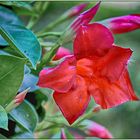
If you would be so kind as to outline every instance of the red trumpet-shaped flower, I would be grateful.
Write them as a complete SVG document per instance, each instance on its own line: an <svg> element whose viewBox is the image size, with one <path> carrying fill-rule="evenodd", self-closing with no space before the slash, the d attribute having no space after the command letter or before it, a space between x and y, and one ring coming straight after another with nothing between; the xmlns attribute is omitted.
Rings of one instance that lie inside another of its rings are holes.
<svg viewBox="0 0 140 140"><path fill-rule="evenodd" d="M86 120L82 123L86 125L86 129L85 127L86 131L86 132L89 136L94 137L96 137L106 139L113 138L112 134L107 130L108 129L103 126L95 122L88 120Z"/></svg>
<svg viewBox="0 0 140 140"><path fill-rule="evenodd" d="M38 85L41 87L50 88L55 91L53 95L54 99L56 103L59 107L63 114L71 125L78 117L84 113L90 101L91 97L93 97L96 103L100 105L104 109L111 108L131 100L139 100L134 93L130 80L129 75L127 69L128 60L129 60L132 53L131 49L122 48L114 45L114 39L110 31L104 26L95 22L94 24L82 25L77 32L76 37L74 41L74 55L69 56L65 57L65 59L62 63L57 66L53 68L44 69L40 72Z"/></svg>
<svg viewBox="0 0 140 140"><path fill-rule="evenodd" d="M119 34L128 32L138 29L140 29L140 14L130 14L132 15L128 15L117 17L111 18L104 21L103 22L114 34Z"/></svg>

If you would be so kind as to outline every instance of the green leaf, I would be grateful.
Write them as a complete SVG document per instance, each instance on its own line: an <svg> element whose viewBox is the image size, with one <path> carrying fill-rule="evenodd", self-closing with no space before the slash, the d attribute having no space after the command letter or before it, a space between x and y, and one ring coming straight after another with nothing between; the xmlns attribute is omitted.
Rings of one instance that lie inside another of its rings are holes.
<svg viewBox="0 0 140 140"><path fill-rule="evenodd" d="M0 139L7 139L4 135L0 134Z"/></svg>
<svg viewBox="0 0 140 140"><path fill-rule="evenodd" d="M38 121L38 117L36 112L34 108L28 101L24 101L21 105L14 109L10 114L11 117L16 121L19 126L25 130L30 131L28 132L33 132L35 129Z"/></svg>
<svg viewBox="0 0 140 140"><path fill-rule="evenodd" d="M0 105L0 128L2 128L6 130L8 130L8 117L6 112L4 108Z"/></svg>
<svg viewBox="0 0 140 140"><path fill-rule="evenodd" d="M21 85L23 79L24 73L24 65L26 61L24 60L26 59L22 59L17 57L6 55L0 55L0 67L1 65L0 70L0 105L5 106L12 101L18 91L18 90Z"/></svg>
<svg viewBox="0 0 140 140"><path fill-rule="evenodd" d="M2 6L0 6L0 23L6 23L19 25L23 25L22 21L21 21L17 15L11 10Z"/></svg>
<svg viewBox="0 0 140 140"><path fill-rule="evenodd" d="M34 139L34 137L33 133L27 132L21 132L17 134L16 133L13 137L12 135L12 139Z"/></svg>
<svg viewBox="0 0 140 140"><path fill-rule="evenodd" d="M10 47L11 47L21 54L24 57L28 58L34 69L36 68L36 65L39 60L41 56L41 48L39 43L35 35L29 30L22 26L16 25L4 25L2 24L0 28L0 33L5 40L9 43Z"/></svg>
<svg viewBox="0 0 140 140"><path fill-rule="evenodd" d="M19 18L14 12L9 9L2 6L0 6L0 23L6 23L10 24L23 25L23 24L21 20ZM5 46L9 45L8 44L1 36L0 38L0 45Z"/></svg>

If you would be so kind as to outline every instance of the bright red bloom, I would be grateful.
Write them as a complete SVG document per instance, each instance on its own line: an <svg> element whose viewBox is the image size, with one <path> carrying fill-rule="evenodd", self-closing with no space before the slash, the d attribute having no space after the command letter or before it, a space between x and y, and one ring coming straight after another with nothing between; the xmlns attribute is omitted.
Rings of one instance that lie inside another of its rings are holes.
<svg viewBox="0 0 140 140"><path fill-rule="evenodd" d="M134 93L130 80L129 75L127 69L127 64L132 52L130 49L123 48L113 45L114 41L113 37L110 31L104 26L97 23L87 25L82 25L77 32L76 37L74 41L74 55L68 56L65 59L61 64L54 68L44 69L40 72L38 85L41 87L51 88L51 89L55 90L53 96L56 103L59 107L63 114L71 125L78 117L84 113L87 107L91 97L93 97L96 103L100 105L104 109L111 108L131 100L139 100Z"/></svg>
<svg viewBox="0 0 140 140"><path fill-rule="evenodd" d="M86 121L82 122L86 124L86 129L85 127L86 131L86 132L89 136L94 137L105 139L113 138L112 134L103 126L95 122L88 120L84 120Z"/></svg>
<svg viewBox="0 0 140 140"><path fill-rule="evenodd" d="M52 59L54 60L58 60L65 56L72 54L69 49L63 47L59 47L59 48L54 58Z"/></svg>
<svg viewBox="0 0 140 140"><path fill-rule="evenodd" d="M105 23L108 28L115 34L119 34L128 32L138 29L140 29L140 14L130 14L132 15L128 15L117 17L111 18L104 21L103 23Z"/></svg>

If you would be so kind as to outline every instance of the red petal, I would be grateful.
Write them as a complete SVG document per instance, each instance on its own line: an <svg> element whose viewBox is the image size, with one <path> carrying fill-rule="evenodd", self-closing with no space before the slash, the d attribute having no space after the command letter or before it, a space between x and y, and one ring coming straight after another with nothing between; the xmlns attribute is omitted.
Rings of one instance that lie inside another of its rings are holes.
<svg viewBox="0 0 140 140"><path fill-rule="evenodd" d="M131 14L133 15L129 15L117 17L106 20L107 24L108 22L108 26L112 31L113 33L118 34L129 32L137 29L140 29L140 14Z"/></svg>
<svg viewBox="0 0 140 140"><path fill-rule="evenodd" d="M62 63L57 66L53 68L44 69L40 72L39 77L39 79L38 86L43 87L50 88L59 92L67 92L72 86L75 79L76 71L75 67L73 63L75 62L75 60L73 56L69 57L67 57Z"/></svg>
<svg viewBox="0 0 140 140"><path fill-rule="evenodd" d="M64 116L67 120L69 123L70 124L71 124L84 113L88 105L90 98L89 94L87 92L87 86L85 81L82 77L78 76L77 77L77 81L76 81L74 86L66 93L61 93L55 92L53 96L54 96L54 99L57 105L58 105Z"/></svg>
<svg viewBox="0 0 140 140"><path fill-rule="evenodd" d="M89 91L92 95L94 98L96 103L100 105L101 105L101 107L105 109L114 107L121 104L131 100L138 100L138 99L134 93L134 91L131 84L128 72L125 70L123 74L121 76L119 80L113 83L109 82L106 78L102 79L104 78L93 79L93 83L89 86Z"/></svg>
<svg viewBox="0 0 140 140"><path fill-rule="evenodd" d="M89 23L93 18L96 14L99 8L101 2L100 2L95 5L95 6L88 10L79 15L72 24L71 27L74 31L77 31L79 29L80 25L85 25Z"/></svg>
<svg viewBox="0 0 140 140"><path fill-rule="evenodd" d="M95 71L96 75L106 77L111 81L113 82L114 81L119 79L121 74L122 74L123 71L126 67L129 59L132 53L133 52L129 49L127 49L115 46L116 47L112 47L109 51L104 57L100 58L98 62L95 63L96 67Z"/></svg>
<svg viewBox="0 0 140 140"><path fill-rule="evenodd" d="M74 42L74 53L77 59L78 59L96 56L102 56L111 48L114 41L113 37L110 31L104 26L100 24L96 23L88 25L84 26L81 26L80 29L79 29Z"/></svg>

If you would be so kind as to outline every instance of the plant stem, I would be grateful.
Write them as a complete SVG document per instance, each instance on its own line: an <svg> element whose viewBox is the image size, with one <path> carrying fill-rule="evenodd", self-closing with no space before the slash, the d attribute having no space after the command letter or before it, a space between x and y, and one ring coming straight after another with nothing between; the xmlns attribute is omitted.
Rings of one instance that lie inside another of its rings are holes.
<svg viewBox="0 0 140 140"><path fill-rule="evenodd" d="M49 36L53 36L60 37L62 33L60 32L45 32L41 34L37 34L37 37L40 38L46 37Z"/></svg>

